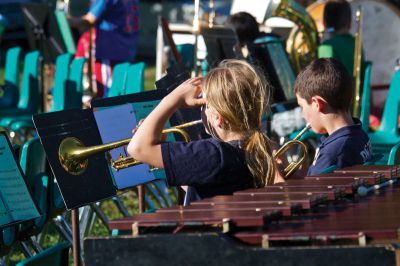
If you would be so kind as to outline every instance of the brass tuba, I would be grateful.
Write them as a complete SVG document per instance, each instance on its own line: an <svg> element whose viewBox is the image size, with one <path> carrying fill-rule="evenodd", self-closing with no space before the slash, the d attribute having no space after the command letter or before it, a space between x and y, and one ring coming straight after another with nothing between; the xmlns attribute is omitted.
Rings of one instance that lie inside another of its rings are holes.
<svg viewBox="0 0 400 266"><path fill-rule="evenodd" d="M280 2L271 14L274 16L285 18L295 23L296 25L291 32L287 42L287 46L286 48L290 56L290 59L296 73L297 73L312 61L317 58L317 51L319 43L319 39L317 27L314 20L302 6L292 0L275 0L274 3Z"/></svg>
<svg viewBox="0 0 400 266"><path fill-rule="evenodd" d="M119 147L125 146L130 143L131 138L129 138L114 142L95 146L87 147L78 139L74 137L67 137L60 143L58 155L59 155L59 160L61 165L65 171L72 175L81 175L86 169L88 165L88 158L97 154L106 152ZM186 123L171 128L165 129L161 132L166 133L177 133L182 135L186 142L190 142L190 138L187 132L182 129L202 123L201 119ZM116 160L111 160L110 163L113 168L118 171L118 170L137 165L143 163L130 157L121 157Z"/></svg>

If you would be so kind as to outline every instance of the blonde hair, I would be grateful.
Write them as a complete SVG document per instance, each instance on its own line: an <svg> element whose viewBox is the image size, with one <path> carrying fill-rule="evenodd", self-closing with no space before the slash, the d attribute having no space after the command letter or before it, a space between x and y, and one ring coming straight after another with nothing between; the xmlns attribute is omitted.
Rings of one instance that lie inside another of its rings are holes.
<svg viewBox="0 0 400 266"><path fill-rule="evenodd" d="M216 110L224 119L224 125L226 129L243 135L246 163L250 171L254 178L255 186L260 187L267 185L273 184L275 175L275 162L272 156L272 151L270 141L266 135L261 131L261 122L266 109L269 104L270 92L270 88L263 75L258 72L255 68L245 61L232 59L222 61L219 66L211 70L206 76L202 86L204 92L207 96L207 104Z"/></svg>

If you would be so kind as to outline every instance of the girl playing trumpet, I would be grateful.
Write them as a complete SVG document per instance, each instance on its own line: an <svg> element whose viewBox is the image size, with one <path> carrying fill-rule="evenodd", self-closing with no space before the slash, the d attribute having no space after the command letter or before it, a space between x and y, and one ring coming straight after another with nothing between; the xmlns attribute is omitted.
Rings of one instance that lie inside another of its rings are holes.
<svg viewBox="0 0 400 266"><path fill-rule="evenodd" d="M261 119L269 104L270 86L259 72L247 62L239 60L225 60L209 72L205 78L195 78L187 80L163 99L160 103L141 124L136 131L128 147L129 154L136 159L153 166L165 169L168 185L182 186L187 185L188 187L185 199L185 206L193 201L218 195L227 195L239 190L263 186L274 183L275 175L275 164L272 153L270 140L260 131ZM207 132L213 137L188 143L178 142L163 142L162 131L167 121L177 109L186 107L202 107L202 120Z"/></svg>

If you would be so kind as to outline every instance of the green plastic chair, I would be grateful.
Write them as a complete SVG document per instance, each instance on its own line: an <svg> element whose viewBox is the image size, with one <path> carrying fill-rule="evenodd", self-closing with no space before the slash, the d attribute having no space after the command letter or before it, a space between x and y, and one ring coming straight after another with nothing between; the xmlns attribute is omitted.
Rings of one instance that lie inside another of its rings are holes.
<svg viewBox="0 0 400 266"><path fill-rule="evenodd" d="M52 93L53 97L53 103L52 107L49 111L57 111L64 110L65 103L66 99L66 89L65 89L68 78L69 72L69 67L72 60L73 56L72 54L67 53L61 55L57 57L56 61L54 79L54 84Z"/></svg>
<svg viewBox="0 0 400 266"><path fill-rule="evenodd" d="M13 245L16 243L18 234L18 225L11 225L11 226L4 228L0 231L0 257L8 255L9 252Z"/></svg>
<svg viewBox="0 0 400 266"><path fill-rule="evenodd" d="M193 69L194 67L194 51L195 53L194 45L192 44L180 44L176 45L178 51L181 56L181 61L183 61L188 68L189 69Z"/></svg>
<svg viewBox="0 0 400 266"><path fill-rule="evenodd" d="M120 63L115 66L113 70L112 81L111 87L108 93L107 97L111 97L123 95L125 91L127 76L128 69L130 65L129 63Z"/></svg>
<svg viewBox="0 0 400 266"><path fill-rule="evenodd" d="M76 48L75 44L71 30L71 28L68 22L65 12L61 10L55 10L54 13L57 22L60 30L61 32L61 36L65 45L67 52L71 54L75 54L76 52Z"/></svg>
<svg viewBox="0 0 400 266"><path fill-rule="evenodd" d="M384 153L389 153L390 149L400 141L400 136L398 128L398 118L400 102L400 70L396 70L392 78L385 104L380 126L376 131L368 134L370 138L372 146L374 151Z"/></svg>
<svg viewBox="0 0 400 266"><path fill-rule="evenodd" d="M83 86L82 82L83 76L83 70L85 59L83 58L74 59L72 54L67 53L59 56L56 62L56 69L53 93L53 106L51 112L55 111L59 111L72 108L82 108L82 100Z"/></svg>
<svg viewBox="0 0 400 266"><path fill-rule="evenodd" d="M388 162L387 160L387 165L399 165L400 163L400 142L399 142L391 148L389 155Z"/></svg>
<svg viewBox="0 0 400 266"><path fill-rule="evenodd" d="M137 63L133 64L128 68L125 90L124 94L130 94L134 93L143 92L144 90L144 74L146 65L142 62Z"/></svg>
<svg viewBox="0 0 400 266"><path fill-rule="evenodd" d="M21 54L21 48L19 47L13 47L8 50L6 55L5 70L4 78L6 83L8 83L12 84L17 87L19 87L19 62Z"/></svg>
<svg viewBox="0 0 400 266"><path fill-rule="evenodd" d="M78 108L82 108L83 85L83 71L85 60L85 58L76 58L71 62L69 70L69 74L66 86L66 103L63 109Z"/></svg>
<svg viewBox="0 0 400 266"><path fill-rule="evenodd" d="M31 115L37 113L39 109L40 105L40 67L41 59L40 55L38 51L34 51L29 53L25 56L23 76L21 89L21 93L17 107L18 108L1 110L0 113L0 127L8 128L11 122L16 118L20 116L27 115Z"/></svg>
<svg viewBox="0 0 400 266"><path fill-rule="evenodd" d="M49 112L59 111L72 108L81 108L82 104L83 82L82 84L83 74L84 58L72 59L73 55L67 53L57 57L56 62L56 68L54 80L53 95L53 105ZM16 118L9 123L9 127L12 131L17 132L23 129L34 129L31 114L26 116L21 116Z"/></svg>
<svg viewBox="0 0 400 266"><path fill-rule="evenodd" d="M36 138L29 141L24 144L21 151L20 162L21 168L25 175L25 180L32 193L36 203L42 216L31 222L22 223L20 227L19 238L22 240L26 240L31 236L39 234L48 220L48 177L46 173L46 167L47 161L44 149L39 139Z"/></svg>
<svg viewBox="0 0 400 266"><path fill-rule="evenodd" d="M21 90L21 94L20 99L18 104L18 108L26 112L33 114L37 112L39 108L40 104L40 95L39 91L40 87L40 65L41 57L39 51L29 52L26 56L25 55L23 76Z"/></svg>
<svg viewBox="0 0 400 266"><path fill-rule="evenodd" d="M19 266L68 266L69 260L69 250L72 244L64 242L45 250L34 256L26 260L20 262L15 265Z"/></svg>
<svg viewBox="0 0 400 266"><path fill-rule="evenodd" d="M372 63L370 62L366 62L365 69L364 79L363 84L363 93L361 103L361 107L360 120L362 123L362 127L365 132L369 132L369 122L371 103L371 75Z"/></svg>
<svg viewBox="0 0 400 266"><path fill-rule="evenodd" d="M5 80L4 85L4 95L0 99L0 109L7 108L16 108L17 106L19 95L19 63L21 52L21 47L13 47L8 50L6 55L4 79Z"/></svg>

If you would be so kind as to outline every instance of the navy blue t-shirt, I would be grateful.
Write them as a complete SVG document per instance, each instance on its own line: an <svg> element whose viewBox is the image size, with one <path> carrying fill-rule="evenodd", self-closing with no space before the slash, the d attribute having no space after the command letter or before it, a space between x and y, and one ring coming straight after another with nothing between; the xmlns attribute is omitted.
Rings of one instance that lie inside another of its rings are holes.
<svg viewBox="0 0 400 266"><path fill-rule="evenodd" d="M91 6L89 12L96 17L97 21L96 28L96 59L105 59L119 61L129 61L131 62L135 59L139 33L139 15L138 10L139 0L96 0Z"/></svg>
<svg viewBox="0 0 400 266"><path fill-rule="evenodd" d="M193 201L218 195L229 195L236 191L254 187L254 181L245 161L245 153L239 146L238 141L224 142L212 138L186 143L180 142L170 142L162 143L161 148L164 167L168 184L172 186L176 186L189 185L185 199L185 205L189 205Z"/></svg>
<svg viewBox="0 0 400 266"><path fill-rule="evenodd" d="M322 173L327 168L334 165L339 169L345 167L362 164L371 159L372 151L371 144L368 136L362 129L361 123L358 119L354 119L354 125L344 127L335 131L327 137L321 139L321 143L317 149L315 158L313 164L309 167L307 175L314 175Z"/></svg>

